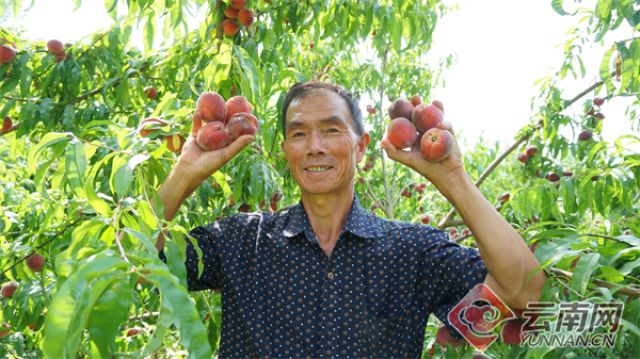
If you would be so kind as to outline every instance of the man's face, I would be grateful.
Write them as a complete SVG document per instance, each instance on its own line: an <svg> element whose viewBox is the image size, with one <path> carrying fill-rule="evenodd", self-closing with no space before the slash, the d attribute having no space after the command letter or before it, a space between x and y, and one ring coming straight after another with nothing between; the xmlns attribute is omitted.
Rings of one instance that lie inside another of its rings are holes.
<svg viewBox="0 0 640 359"><path fill-rule="evenodd" d="M369 135L358 136L354 129L354 124L346 101L334 92L326 90L315 90L307 95L292 101L287 111L285 139L283 149L289 168L304 194L340 194L352 188L357 163L361 161L364 156L365 150L369 142Z"/></svg>

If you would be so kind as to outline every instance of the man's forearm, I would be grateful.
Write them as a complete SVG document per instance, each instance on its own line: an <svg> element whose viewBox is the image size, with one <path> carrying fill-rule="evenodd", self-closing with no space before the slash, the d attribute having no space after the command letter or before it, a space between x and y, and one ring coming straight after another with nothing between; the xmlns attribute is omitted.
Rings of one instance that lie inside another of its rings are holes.
<svg viewBox="0 0 640 359"><path fill-rule="evenodd" d="M464 221L476 238L479 250L491 275L503 290L510 296L519 296L524 293L530 297L535 297L540 291L545 279L545 274L541 270L528 282L529 275L540 265L516 230L506 221L486 199L465 172L448 179L446 185L441 186L441 191L456 208Z"/></svg>

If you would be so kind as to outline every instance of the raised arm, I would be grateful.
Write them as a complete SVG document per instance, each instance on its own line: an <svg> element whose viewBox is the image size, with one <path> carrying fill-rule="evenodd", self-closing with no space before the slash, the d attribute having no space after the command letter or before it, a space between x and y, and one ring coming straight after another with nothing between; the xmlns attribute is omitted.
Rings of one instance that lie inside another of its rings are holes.
<svg viewBox="0 0 640 359"><path fill-rule="evenodd" d="M422 158L418 149L414 148L410 151L403 151L396 148L385 138L380 144L390 158L415 170L431 182L456 208L476 239L478 247L489 273L484 282L500 296L510 307L522 309L526 307L527 302L539 300L546 277L543 271L538 271L532 278L528 278L538 267L539 263L515 229L500 215L475 186L463 168L460 151L454 136L453 150L448 158L438 163L431 163ZM444 122L438 126L454 134L450 123Z"/></svg>

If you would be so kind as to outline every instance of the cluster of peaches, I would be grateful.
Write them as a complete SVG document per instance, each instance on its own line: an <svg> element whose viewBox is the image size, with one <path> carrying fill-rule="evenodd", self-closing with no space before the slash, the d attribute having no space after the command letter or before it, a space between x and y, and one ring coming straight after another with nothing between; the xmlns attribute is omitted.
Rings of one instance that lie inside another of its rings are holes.
<svg viewBox="0 0 640 359"><path fill-rule="evenodd" d="M224 9L225 18L222 22L222 28L225 35L231 37L237 34L240 29L238 22L248 28L254 21L254 14L251 10L246 8L246 0L232 0L227 8Z"/></svg>
<svg viewBox="0 0 640 359"><path fill-rule="evenodd" d="M418 145L421 154L424 159L431 162L440 162L446 159L449 155L453 147L453 138L450 132L436 127L444 121L444 112L442 103L436 100L429 104L424 104L419 96L415 95L410 100L402 98L394 101L388 110L391 121L388 126L386 136L387 140L397 148L402 149L411 148Z"/></svg>

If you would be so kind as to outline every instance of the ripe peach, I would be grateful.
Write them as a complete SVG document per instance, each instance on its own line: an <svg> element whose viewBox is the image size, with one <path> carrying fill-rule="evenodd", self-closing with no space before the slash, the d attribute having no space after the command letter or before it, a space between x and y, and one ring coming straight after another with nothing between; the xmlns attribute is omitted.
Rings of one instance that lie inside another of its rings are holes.
<svg viewBox="0 0 640 359"><path fill-rule="evenodd" d="M258 127L258 122L256 117L249 113L238 113L231 117L227 125L227 129L229 133L231 142L239 137L246 134L255 135L257 131Z"/></svg>
<svg viewBox="0 0 640 359"><path fill-rule="evenodd" d="M149 86L144 89L145 94L146 94L149 99L155 99L157 95L157 91L154 86Z"/></svg>
<svg viewBox="0 0 640 359"><path fill-rule="evenodd" d="M432 104L439 108L444 114L444 107L442 102L438 100L434 100L433 102L432 100Z"/></svg>
<svg viewBox="0 0 640 359"><path fill-rule="evenodd" d="M2 295L2 297L6 297L8 298L13 297L15 291L18 287L18 283L14 281L10 281L12 282L8 282L3 285L0 291Z"/></svg>
<svg viewBox="0 0 640 359"><path fill-rule="evenodd" d="M423 133L435 127L440 123L444 121L444 115L440 108L433 104L426 105L422 104L417 106L416 106L412 113L411 118L419 133Z"/></svg>
<svg viewBox="0 0 640 359"><path fill-rule="evenodd" d="M583 131L579 134L578 139L580 141L588 141L592 139L592 132L587 130L586 130L584 131Z"/></svg>
<svg viewBox="0 0 640 359"><path fill-rule="evenodd" d="M594 114L595 115L593 116L599 120L603 120L605 117L602 113L598 112Z"/></svg>
<svg viewBox="0 0 640 359"><path fill-rule="evenodd" d="M591 116L595 114L595 110L592 106L589 111L588 110L587 115Z"/></svg>
<svg viewBox="0 0 640 359"><path fill-rule="evenodd" d="M408 191L410 190L406 188L401 192L401 196L408 198L410 198L412 195L411 191Z"/></svg>
<svg viewBox="0 0 640 359"><path fill-rule="evenodd" d="M573 176L573 172L569 171L564 171L562 175L562 176L567 177L571 177Z"/></svg>
<svg viewBox="0 0 640 359"><path fill-rule="evenodd" d="M406 118L400 117L392 120L388 126L386 136L389 141L398 149L403 149L408 148L414 145L417 139L417 131L413 123Z"/></svg>
<svg viewBox="0 0 640 359"><path fill-rule="evenodd" d="M597 106L602 106L605 101L605 99L601 97L595 97L593 100L593 104Z"/></svg>
<svg viewBox="0 0 640 359"><path fill-rule="evenodd" d="M420 149L422 156L425 160L432 162L440 162L446 159L449 155L453 147L453 137L448 131L437 128L432 128L423 135L421 140Z"/></svg>
<svg viewBox="0 0 640 359"><path fill-rule="evenodd" d="M135 327L128 330L126 335L128 336L126 337L131 337L145 332L144 331L142 328Z"/></svg>
<svg viewBox="0 0 640 359"><path fill-rule="evenodd" d="M529 158L530 157L526 155L528 154L522 153L521 153L517 155L518 162L519 161L526 164L528 162Z"/></svg>
<svg viewBox="0 0 640 359"><path fill-rule="evenodd" d="M229 122L231 117L238 113L247 113L252 114L252 106L245 97L241 96L235 96L226 101L226 112L225 123Z"/></svg>
<svg viewBox="0 0 640 359"><path fill-rule="evenodd" d="M226 107L225 102L222 96L217 93L213 92L203 92L198 99L196 105L196 111L200 113L203 121L207 122L216 121L224 122L226 117Z"/></svg>
<svg viewBox="0 0 640 359"><path fill-rule="evenodd" d="M202 150L207 151L216 150L225 147L228 143L228 134L225 128L223 123L218 121L214 121L208 123L200 129L197 135L196 142Z"/></svg>
<svg viewBox="0 0 640 359"><path fill-rule="evenodd" d="M422 215L420 218L421 222L426 225L427 224L429 224L431 220L431 217L428 215Z"/></svg>
<svg viewBox="0 0 640 359"><path fill-rule="evenodd" d="M228 18L232 19L236 19L238 16L239 10L229 6L230 7L225 8L224 13L224 15Z"/></svg>
<svg viewBox="0 0 640 359"><path fill-rule="evenodd" d="M61 41L54 39L47 41L47 48L49 53L54 55L59 54L64 52L64 45Z"/></svg>
<svg viewBox="0 0 640 359"><path fill-rule="evenodd" d="M398 99L392 103L388 110L389 118L394 119L399 117L403 117L408 119L411 118L412 111L414 110L414 105L409 101L405 99Z"/></svg>
<svg viewBox="0 0 640 359"><path fill-rule="evenodd" d="M16 55L16 51L11 47L7 45L1 45L0 48L0 64L5 64L9 63L14 59Z"/></svg>
<svg viewBox="0 0 640 359"><path fill-rule="evenodd" d="M367 112L372 115L375 115L377 111L376 108L371 105L367 105Z"/></svg>
<svg viewBox="0 0 640 359"><path fill-rule="evenodd" d="M167 122L161 119L152 117L151 118L147 118L142 121L139 127L140 128L139 133L141 137L147 137L153 132L157 131L157 128L167 125Z"/></svg>
<svg viewBox="0 0 640 359"><path fill-rule="evenodd" d="M225 19L222 23L223 31L225 35L231 37L235 35L236 35L239 30L239 26L234 20L230 19Z"/></svg>
<svg viewBox="0 0 640 359"><path fill-rule="evenodd" d="M371 170L374 166L375 165L371 162L365 162L367 163L363 166L362 170L364 171L368 171Z"/></svg>
<svg viewBox="0 0 640 359"><path fill-rule="evenodd" d="M8 133L11 129L13 125L11 118L9 116L5 116L3 120L2 126L0 130L0 133Z"/></svg>
<svg viewBox="0 0 640 359"><path fill-rule="evenodd" d="M246 5L246 0L231 0L230 6L238 10L239 10L243 9Z"/></svg>
<svg viewBox="0 0 640 359"><path fill-rule="evenodd" d="M33 253L28 257L26 261L28 266L32 271L37 272L41 272L45 264L45 258L40 255L37 253Z"/></svg>
<svg viewBox="0 0 640 359"><path fill-rule="evenodd" d="M11 332L11 326L7 323L5 322L4 321L0 327L0 339L4 337L9 335Z"/></svg>
<svg viewBox="0 0 640 359"><path fill-rule="evenodd" d="M417 106L423 103L422 99L419 95L415 95L411 97L411 103L414 105L412 106Z"/></svg>
<svg viewBox="0 0 640 359"><path fill-rule="evenodd" d="M558 182L560 180L560 176L558 174L554 173L551 173L546 176L546 179L551 182Z"/></svg>
<svg viewBox="0 0 640 359"><path fill-rule="evenodd" d="M501 195L498 199L501 204L503 204L508 201L510 200L510 193L505 193Z"/></svg>
<svg viewBox="0 0 640 359"><path fill-rule="evenodd" d="M537 148L533 146L529 146L528 148L527 146L526 152L525 150L527 156L532 157L537 153Z"/></svg>
<svg viewBox="0 0 640 359"><path fill-rule="evenodd" d="M166 135L165 140L167 147L171 152L176 153L180 153L185 142L185 138L182 135L178 134L172 134L174 135L167 136Z"/></svg>
<svg viewBox="0 0 640 359"><path fill-rule="evenodd" d="M246 26L250 26L253 23L254 19L254 13L250 10L249 10L245 8L238 11L238 21L242 24Z"/></svg>

